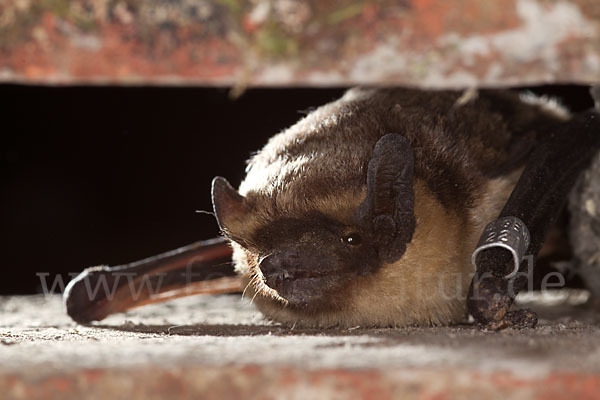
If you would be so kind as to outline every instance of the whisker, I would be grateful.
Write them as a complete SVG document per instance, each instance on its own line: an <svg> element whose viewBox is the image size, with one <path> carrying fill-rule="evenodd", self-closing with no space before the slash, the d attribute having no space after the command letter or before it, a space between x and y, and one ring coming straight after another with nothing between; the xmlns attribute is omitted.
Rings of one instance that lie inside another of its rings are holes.
<svg viewBox="0 0 600 400"><path fill-rule="evenodd" d="M242 293L242 298L245 298L245 294L249 286L253 283L254 279L254 277L252 277L249 281L247 285L245 287Z"/></svg>
<svg viewBox="0 0 600 400"><path fill-rule="evenodd" d="M253 304L254 300L258 294L260 292L256 291L255 292L255 293L251 300L250 301L251 304Z"/></svg>
<svg viewBox="0 0 600 400"><path fill-rule="evenodd" d="M216 218L216 216L214 212L202 210L196 210L194 211L198 214L203 214L210 215Z"/></svg>

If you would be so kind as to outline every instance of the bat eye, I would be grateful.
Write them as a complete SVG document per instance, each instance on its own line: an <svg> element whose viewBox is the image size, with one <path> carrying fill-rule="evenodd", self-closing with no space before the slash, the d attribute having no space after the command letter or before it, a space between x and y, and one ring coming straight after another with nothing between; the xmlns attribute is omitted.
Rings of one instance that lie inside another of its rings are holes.
<svg viewBox="0 0 600 400"><path fill-rule="evenodd" d="M359 234L355 233L350 233L352 234L347 235L342 238L342 242L349 245L353 246L358 245L360 244L362 240Z"/></svg>

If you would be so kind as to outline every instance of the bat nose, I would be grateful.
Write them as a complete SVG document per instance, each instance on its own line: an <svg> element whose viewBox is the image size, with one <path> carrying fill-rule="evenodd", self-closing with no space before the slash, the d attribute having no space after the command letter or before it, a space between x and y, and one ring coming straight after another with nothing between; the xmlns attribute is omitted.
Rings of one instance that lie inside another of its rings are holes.
<svg viewBox="0 0 600 400"><path fill-rule="evenodd" d="M278 286L285 279L293 278L294 272L300 265L300 258L298 252L294 251L285 251L272 254L262 259L259 264L259 267L263 275L268 286L276 290Z"/></svg>

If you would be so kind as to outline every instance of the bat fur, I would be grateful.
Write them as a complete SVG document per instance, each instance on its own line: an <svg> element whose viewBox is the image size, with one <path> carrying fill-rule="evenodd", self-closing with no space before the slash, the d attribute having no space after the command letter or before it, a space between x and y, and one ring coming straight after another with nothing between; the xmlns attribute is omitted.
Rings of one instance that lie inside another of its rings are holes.
<svg viewBox="0 0 600 400"><path fill-rule="evenodd" d="M466 315L466 297L473 274L470 257L486 224L496 218L509 197L537 140L544 135L549 127L570 117L565 110L551 102L509 91L483 90L467 96L462 92L401 89L359 89L351 89L340 99L317 109L288 129L275 136L249 161L246 177L236 191L222 178L214 178L212 195L215 213L223 234L231 241L234 262L246 288L245 293L268 318L285 323L317 327L444 325L463 320Z"/></svg>

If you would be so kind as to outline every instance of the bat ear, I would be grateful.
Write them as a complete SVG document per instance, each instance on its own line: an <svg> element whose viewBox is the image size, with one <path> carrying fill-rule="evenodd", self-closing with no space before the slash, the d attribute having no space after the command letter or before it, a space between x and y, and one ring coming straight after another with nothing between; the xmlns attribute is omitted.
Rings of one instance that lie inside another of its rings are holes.
<svg viewBox="0 0 600 400"><path fill-rule="evenodd" d="M229 183L224 177L215 177L212 182L212 189L211 193L214 212L218 223L221 230L227 232L235 234L240 229L236 229L242 226L244 218L247 213L247 209L245 197L239 194Z"/></svg>
<svg viewBox="0 0 600 400"><path fill-rule="evenodd" d="M407 245L412 238L416 223L414 213L414 195L412 187L414 168L414 160L412 148L406 138L398 134L387 134L378 141L374 149L372 157L368 165L367 176L367 196L356 211L356 215L362 225L371 230L379 246L379 253L383 261L388 263L396 261L404 254Z"/></svg>

